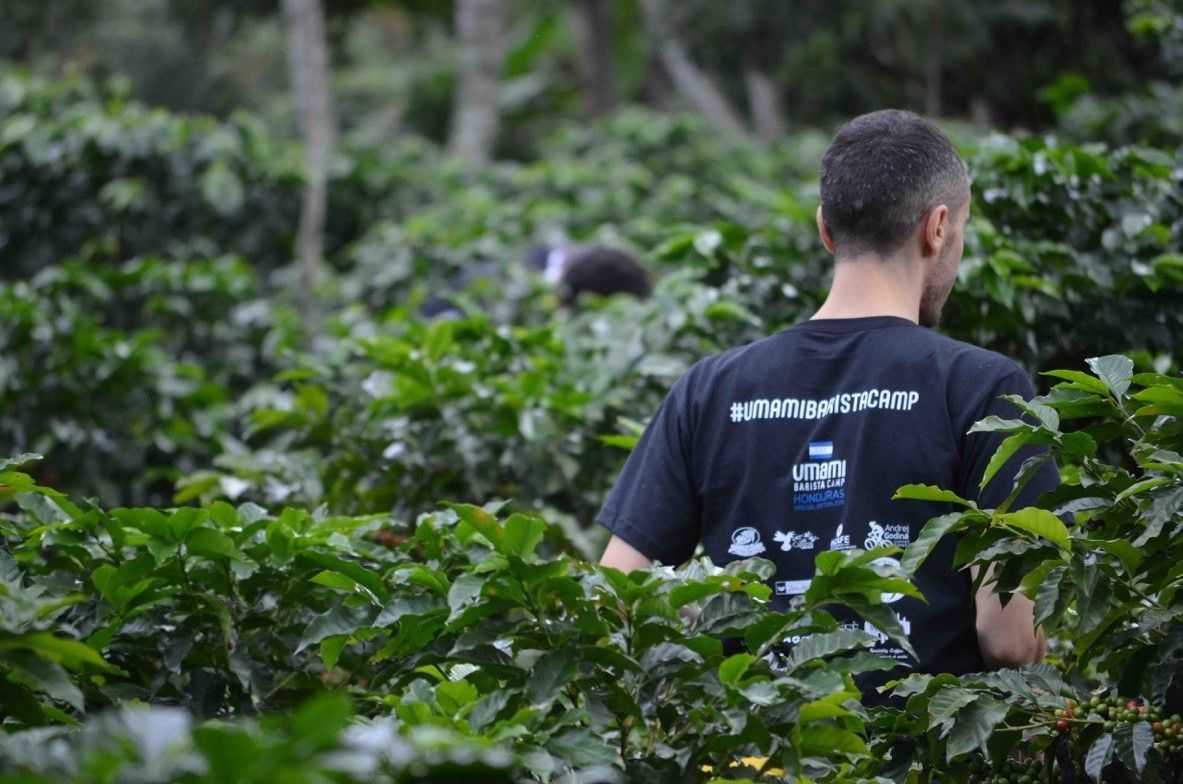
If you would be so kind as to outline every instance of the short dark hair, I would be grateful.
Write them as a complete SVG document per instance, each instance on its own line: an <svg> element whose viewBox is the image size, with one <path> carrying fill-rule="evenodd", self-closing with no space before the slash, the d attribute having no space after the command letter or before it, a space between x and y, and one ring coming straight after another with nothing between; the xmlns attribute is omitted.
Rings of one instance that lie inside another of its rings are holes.
<svg viewBox="0 0 1183 784"><path fill-rule="evenodd" d="M969 181L967 167L946 135L931 122L909 111L884 110L858 116L839 130L823 157L820 174L822 216L840 256L869 252L888 255L901 247L925 213L942 202L955 212L968 199Z"/></svg>
<svg viewBox="0 0 1183 784"><path fill-rule="evenodd" d="M560 283L561 297L563 304L574 304L583 292L604 296L625 292L643 300L650 295L652 287L648 273L642 265L628 253L605 246L593 246L575 252L567 262Z"/></svg>

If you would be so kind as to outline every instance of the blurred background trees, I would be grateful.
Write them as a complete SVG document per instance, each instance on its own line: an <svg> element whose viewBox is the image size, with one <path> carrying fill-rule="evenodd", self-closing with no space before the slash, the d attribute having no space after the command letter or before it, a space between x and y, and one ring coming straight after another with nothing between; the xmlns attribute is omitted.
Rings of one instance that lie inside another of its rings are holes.
<svg viewBox="0 0 1183 784"><path fill-rule="evenodd" d="M870 108L892 105L1003 128L1043 129L1066 117L1080 134L1175 134L1177 112L1155 127L1151 105L1180 100L1171 78L1178 75L1182 36L1176 2L1162 0L1003 0L986 4L964 0L732 0L570 0L336 0L324 4L324 34L337 122L345 140L378 143L394 134L414 133L446 145L467 161L499 157L536 159L543 134L565 119L601 114L623 103L698 110L717 126L768 141L795 127L824 125ZM299 102L289 93L284 9L291 4L265 0L114 0L100 5L72 0L49 3L0 0L0 57L49 76L75 69L92 76L121 75L131 96L153 105L225 116L243 106L262 113L276 129L299 133ZM1104 102L1124 100L1122 113ZM1134 114L1135 118L1117 122L1115 114Z"/></svg>

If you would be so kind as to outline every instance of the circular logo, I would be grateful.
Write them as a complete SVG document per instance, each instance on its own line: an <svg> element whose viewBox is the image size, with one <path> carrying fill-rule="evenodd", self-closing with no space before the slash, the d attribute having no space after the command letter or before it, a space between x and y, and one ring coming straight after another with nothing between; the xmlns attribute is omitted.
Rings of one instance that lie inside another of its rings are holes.
<svg viewBox="0 0 1183 784"><path fill-rule="evenodd" d="M758 530L748 525L734 530L731 536L731 544L728 550L731 554L745 558L751 557L764 553L765 549Z"/></svg>
<svg viewBox="0 0 1183 784"><path fill-rule="evenodd" d="M884 556L873 560L869 565L880 577L896 577L901 576L901 566L899 561L895 558ZM904 594L900 593L883 593L881 596L881 601L888 604L893 603L903 598Z"/></svg>
<svg viewBox="0 0 1183 784"><path fill-rule="evenodd" d="M759 533L754 528L748 527L745 527L734 530L731 539L733 544L740 545L749 545L754 543L760 539Z"/></svg>

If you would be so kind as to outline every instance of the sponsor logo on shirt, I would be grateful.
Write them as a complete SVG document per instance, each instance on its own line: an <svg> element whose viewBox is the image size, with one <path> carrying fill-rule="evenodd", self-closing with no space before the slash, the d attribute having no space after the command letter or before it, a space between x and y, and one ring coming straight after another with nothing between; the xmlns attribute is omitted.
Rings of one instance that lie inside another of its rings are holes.
<svg viewBox="0 0 1183 784"><path fill-rule="evenodd" d="M781 545L781 551L788 552L794 550L813 550L818 537L811 532L807 531L800 533L793 531L783 532L778 530L774 535L774 541Z"/></svg>
<svg viewBox="0 0 1183 784"><path fill-rule="evenodd" d="M811 511L845 505L845 485L847 474L847 461L843 459L836 459L833 441L818 441L808 443L809 461L794 465L792 473L794 484L794 510L799 511Z"/></svg>
<svg viewBox="0 0 1183 784"><path fill-rule="evenodd" d="M826 399L809 399L787 398L769 399L763 398L744 401L735 401L730 404L729 415L731 422L738 423L752 421L786 419L817 420L833 415L855 414L870 410L905 412L911 412L920 400L920 392L913 390L876 389L847 393L840 393Z"/></svg>
<svg viewBox="0 0 1183 784"><path fill-rule="evenodd" d="M874 559L869 566L878 574L884 577L899 576L901 573L901 565L899 560L888 556L885 556ZM890 604L900 600L905 595L901 593L881 593L881 602Z"/></svg>
<svg viewBox="0 0 1183 784"><path fill-rule="evenodd" d="M728 550L731 554L742 557L751 557L765 552L765 547L762 542L760 532L753 527L745 526L734 530L731 537L731 544Z"/></svg>
<svg viewBox="0 0 1183 784"><path fill-rule="evenodd" d="M888 645L890 637L869 621L864 624L863 630L868 634L876 638L877 644L869 650L874 654L901 661L905 661L909 658L905 651L895 645ZM905 635L910 637L912 628L909 618L897 615L899 621Z"/></svg>
<svg viewBox="0 0 1183 784"><path fill-rule="evenodd" d="M853 549L850 534L843 534L843 525L840 523L836 530L835 535L830 542L830 550L848 550Z"/></svg>
<svg viewBox="0 0 1183 784"><path fill-rule="evenodd" d="M870 550L895 546L906 547L911 543L910 525L896 525L892 524L882 525L875 521L869 521L868 526L868 535L864 542L864 549Z"/></svg>
<svg viewBox="0 0 1183 784"><path fill-rule="evenodd" d="M775 593L779 596L794 596L806 593L811 583L811 579L801 579L797 580L776 581L774 584Z"/></svg>

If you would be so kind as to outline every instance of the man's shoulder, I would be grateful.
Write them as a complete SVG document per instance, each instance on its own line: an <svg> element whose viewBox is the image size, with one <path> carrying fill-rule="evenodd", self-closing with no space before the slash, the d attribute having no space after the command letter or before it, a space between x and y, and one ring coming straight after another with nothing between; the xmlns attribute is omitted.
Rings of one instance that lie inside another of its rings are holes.
<svg viewBox="0 0 1183 784"><path fill-rule="evenodd" d="M693 365L687 375L698 381L739 373L754 368L766 367L770 361L783 360L787 332L781 332L751 341L713 354L699 360Z"/></svg>
<svg viewBox="0 0 1183 784"><path fill-rule="evenodd" d="M1017 374L1025 374L1024 369L1014 360L1001 353L943 335L933 330L925 330L934 356L945 367L950 375L975 379L982 383L992 380L1002 379Z"/></svg>

